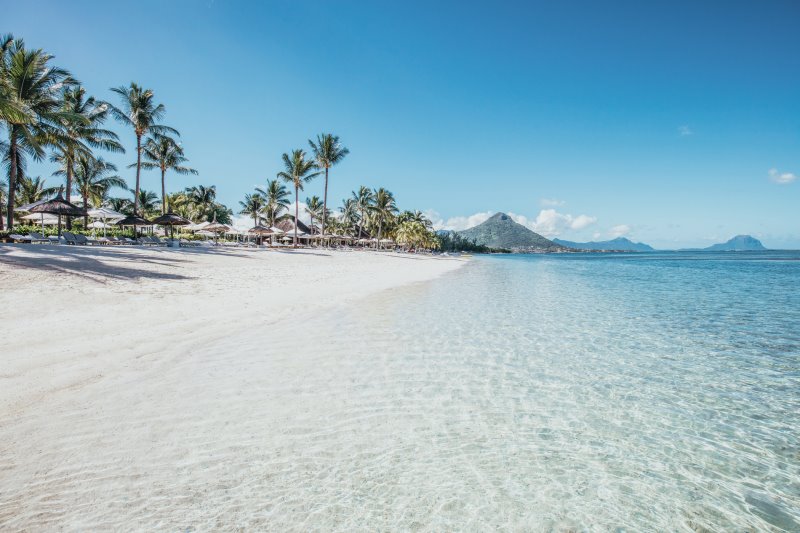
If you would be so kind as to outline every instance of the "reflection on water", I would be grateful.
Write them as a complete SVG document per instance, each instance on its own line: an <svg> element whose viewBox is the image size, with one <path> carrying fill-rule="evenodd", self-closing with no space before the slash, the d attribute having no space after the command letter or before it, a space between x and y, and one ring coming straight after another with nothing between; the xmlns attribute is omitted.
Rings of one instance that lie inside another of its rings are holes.
<svg viewBox="0 0 800 533"><path fill-rule="evenodd" d="M160 386L98 390L98 396L129 395L130 412L116 423L112 435L97 435L97 403L74 406L60 423L70 428L68 461L42 481L59 500L50 506L45 495L37 508L20 507L10 526L30 524L200 530L235 525L247 528L334 530L738 531L800 531L800 255L768 254L665 254L475 258L467 267L435 282L394 290L352 306L297 318L277 336L266 330L227 340L158 373ZM154 416L164 430L146 432ZM93 506L66 505L88 497ZM12 506L26 496L12 495Z"/></svg>

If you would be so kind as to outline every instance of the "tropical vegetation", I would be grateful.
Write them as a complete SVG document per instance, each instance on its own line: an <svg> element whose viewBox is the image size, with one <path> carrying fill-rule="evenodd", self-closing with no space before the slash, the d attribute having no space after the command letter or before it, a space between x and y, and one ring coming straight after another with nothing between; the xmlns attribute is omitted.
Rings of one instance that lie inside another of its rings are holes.
<svg viewBox="0 0 800 533"><path fill-rule="evenodd" d="M89 94L71 72L55 64L55 57L41 49L29 48L23 40L9 35L0 38L0 153L4 173L0 179L0 230L11 230L18 221L17 207L55 196L60 190L67 201L75 201L85 207L105 207L127 215L152 217L171 211L195 222L212 221L231 224L233 211L218 201L216 185L188 184L177 190L168 190L168 175L198 175L198 171L190 166L178 130L163 123L167 111L152 89L135 82L111 88L108 99ZM340 208L332 208L328 193L332 168L340 164L351 152L334 133L321 133L308 140L309 152L298 148L282 154L280 171L263 186L247 193L239 204L239 212L258 224L273 226L286 220L293 221L296 246L301 210L312 232L327 236L341 236L374 243L395 242L406 247L435 249L442 244L429 219L419 211L400 211L395 195L386 188L362 186L341 201ZM107 153L126 153L124 142L107 126L111 117L133 134L128 138L136 158L126 168L135 169L131 185L103 155ZM45 179L28 175L29 164L49 160L57 166L53 176L59 178L59 187L49 186ZM322 176L321 196L313 194L300 203L300 195L313 179ZM156 171L160 177L160 195L143 182L143 171ZM88 227L88 216L74 223Z"/></svg>

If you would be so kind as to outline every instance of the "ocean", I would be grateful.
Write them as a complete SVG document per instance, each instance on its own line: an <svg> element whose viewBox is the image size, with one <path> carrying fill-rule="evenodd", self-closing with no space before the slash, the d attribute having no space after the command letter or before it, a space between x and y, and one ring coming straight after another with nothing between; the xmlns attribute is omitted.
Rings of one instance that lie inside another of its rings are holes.
<svg viewBox="0 0 800 533"><path fill-rule="evenodd" d="M0 474L19 476L7 494L0 494L0 517L10 529L128 530L167 531L260 530L284 531L789 532L800 532L800 252L677 253L475 256L462 267L432 281L399 287L356 301L320 307L317 297L303 301L303 312L263 320L262 326L228 334L213 315L213 301L208 301L209 327L219 329L217 340L169 358L147 349L135 357L107 358L96 384L21 415L0 451ZM23 445L31 448L31 465L24 454L15 459L7 452ZM414 265L415 257L392 253L392 259Z"/></svg>
<svg viewBox="0 0 800 533"><path fill-rule="evenodd" d="M582 531L800 531L800 252L674 253L477 256L466 267L433 282L398 289L318 319L281 348L298 353L314 349L320 358L315 371L298 379L298 395L323 395L324 403L286 420L303 438L280 455L285 467L274 481L289 504L277 506L271 515L279 526L301 523L311 529Z"/></svg>

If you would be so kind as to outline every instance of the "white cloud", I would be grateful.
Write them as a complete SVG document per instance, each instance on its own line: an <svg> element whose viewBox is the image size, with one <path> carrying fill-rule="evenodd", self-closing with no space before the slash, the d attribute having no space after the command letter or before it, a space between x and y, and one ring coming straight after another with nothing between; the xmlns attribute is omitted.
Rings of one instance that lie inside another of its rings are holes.
<svg viewBox="0 0 800 533"><path fill-rule="evenodd" d="M451 217L446 220L442 219L440 215L434 211L429 211L425 213L431 220L436 230L448 230L461 231L475 226L487 220L493 213L492 211L481 212L468 216L461 216Z"/></svg>
<svg viewBox="0 0 800 533"><path fill-rule="evenodd" d="M617 238L629 234L631 230L630 226L623 224L621 225L616 225L610 229L609 234L612 238Z"/></svg>
<svg viewBox="0 0 800 533"><path fill-rule="evenodd" d="M780 173L776 168L771 168L769 172L770 179L775 183L783 185L792 183L797 179L797 175L789 172Z"/></svg>
<svg viewBox="0 0 800 533"><path fill-rule="evenodd" d="M693 132L689 126L685 125L678 127L679 136L688 136L693 135Z"/></svg>
<svg viewBox="0 0 800 533"><path fill-rule="evenodd" d="M546 198L542 198L540 201L540 205L543 207L559 207L563 206L567 203L562 200Z"/></svg>
<svg viewBox="0 0 800 533"><path fill-rule="evenodd" d="M508 214L518 222L547 237L556 237L569 230L581 230L593 224L597 221L596 217L592 217L584 214L576 216L569 214L561 213L554 209L542 209L533 221L523 220L517 220L513 214ZM523 219L526 217L518 217Z"/></svg>

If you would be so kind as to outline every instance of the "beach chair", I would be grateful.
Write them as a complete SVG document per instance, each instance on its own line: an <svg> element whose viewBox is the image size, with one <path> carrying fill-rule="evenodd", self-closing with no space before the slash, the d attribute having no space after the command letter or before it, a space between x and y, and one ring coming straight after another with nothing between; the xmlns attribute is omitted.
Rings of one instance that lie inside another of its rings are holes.
<svg viewBox="0 0 800 533"><path fill-rule="evenodd" d="M30 236L31 240L32 243L41 242L46 243L50 242L48 238L43 236L42 234L35 232L31 232L29 236Z"/></svg>
<svg viewBox="0 0 800 533"><path fill-rule="evenodd" d="M32 242L30 235L10 234L9 237L10 238L15 242L28 242L28 243Z"/></svg>
<svg viewBox="0 0 800 533"><path fill-rule="evenodd" d="M73 234L73 238L74 237L77 244L84 245L94 245L98 243L96 240L87 238L85 235L81 234Z"/></svg>
<svg viewBox="0 0 800 533"><path fill-rule="evenodd" d="M154 245L159 246L165 246L169 245L167 241L163 241L157 236L151 236L150 238Z"/></svg>
<svg viewBox="0 0 800 533"><path fill-rule="evenodd" d="M64 240L67 245L78 245L77 239L76 239L75 235L70 232L66 231L62 231L62 236Z"/></svg>

